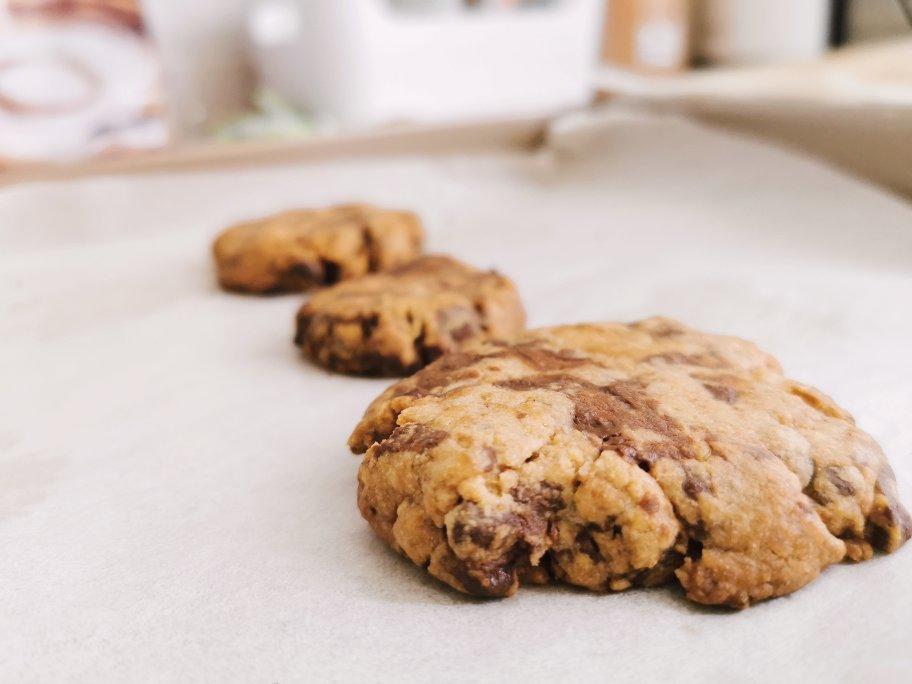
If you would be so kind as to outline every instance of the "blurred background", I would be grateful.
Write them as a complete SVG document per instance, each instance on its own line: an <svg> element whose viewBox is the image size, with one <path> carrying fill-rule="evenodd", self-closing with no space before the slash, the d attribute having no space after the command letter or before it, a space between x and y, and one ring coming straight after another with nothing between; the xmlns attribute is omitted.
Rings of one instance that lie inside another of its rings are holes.
<svg viewBox="0 0 912 684"><path fill-rule="evenodd" d="M244 155L258 146L294 148L312 141L418 127L544 121L568 111L619 104L685 116L801 148L904 195L912 192L912 2L905 0L409 0L0 0L0 177L62 165L74 170L93 162L187 154Z"/></svg>

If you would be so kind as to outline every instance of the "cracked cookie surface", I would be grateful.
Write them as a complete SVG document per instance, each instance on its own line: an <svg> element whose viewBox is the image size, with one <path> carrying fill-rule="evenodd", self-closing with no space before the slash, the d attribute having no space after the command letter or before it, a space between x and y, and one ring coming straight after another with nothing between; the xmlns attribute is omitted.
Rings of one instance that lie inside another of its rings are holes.
<svg viewBox="0 0 912 684"><path fill-rule="evenodd" d="M506 340L515 337L524 328L524 310L513 282L496 273L480 271L445 256L427 256L387 272L358 278L315 293L298 311L295 341L308 357L321 365L337 372L378 376L401 376L414 372L445 353L473 340L485 338Z"/></svg>
<svg viewBox="0 0 912 684"><path fill-rule="evenodd" d="M877 443L825 394L784 377L778 362L746 340L698 333L668 319L650 319L632 324L589 324L528 331L511 345L482 342L446 356L388 389L371 404L348 442L353 451L365 454L359 473L358 506L379 537L439 579L465 593L493 597L511 595L522 584L558 580L600 592L679 581L692 601L740 607L797 590L834 562L869 559L875 549L892 553L910 537L912 522L898 499L892 470Z"/></svg>
<svg viewBox="0 0 912 684"><path fill-rule="evenodd" d="M297 292L401 265L417 257L422 249L423 233L419 219L410 212L385 210L367 205L341 205L323 209L289 211L229 227L216 238L213 249L219 283L226 290L255 293Z"/></svg>

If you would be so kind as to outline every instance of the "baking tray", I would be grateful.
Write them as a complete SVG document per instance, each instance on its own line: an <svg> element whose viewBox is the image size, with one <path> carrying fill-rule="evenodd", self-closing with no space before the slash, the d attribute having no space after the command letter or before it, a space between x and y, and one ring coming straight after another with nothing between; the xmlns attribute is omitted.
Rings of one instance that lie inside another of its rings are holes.
<svg viewBox="0 0 912 684"><path fill-rule="evenodd" d="M293 317L301 296L258 298L223 294L215 286L208 250L212 236L228 222L285 208L359 199L417 210L427 222L430 248L501 270L517 280L533 325L668 315L700 328L743 335L776 354L793 377L825 388L879 439L893 462L903 500L912 501L912 303L912 207L807 159L673 120L611 114L559 120L540 148L370 154L276 164L17 184L0 192L0 678L7 681L107 680L380 681L551 680L566 681L901 681L912 668L912 549L856 566L838 565L798 593L739 612L697 608L671 587L600 596L566 587L525 588L507 601L482 601L459 596L375 540L355 508L356 459L344 442L366 405L387 382L330 375L301 360L291 342Z"/></svg>

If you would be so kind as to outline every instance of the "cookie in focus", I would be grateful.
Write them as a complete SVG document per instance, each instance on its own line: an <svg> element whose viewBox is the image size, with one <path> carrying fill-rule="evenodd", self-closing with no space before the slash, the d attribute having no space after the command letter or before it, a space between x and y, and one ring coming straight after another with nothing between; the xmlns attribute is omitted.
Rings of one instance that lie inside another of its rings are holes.
<svg viewBox="0 0 912 684"><path fill-rule="evenodd" d="M427 256L389 271L351 280L317 292L302 306L297 315L295 342L311 360L331 370L342 373L376 376L400 376L412 373L442 355L476 339L510 340L523 330L525 319L524 309L515 286L509 279L493 271L481 271L446 256Z"/></svg>
<svg viewBox="0 0 912 684"><path fill-rule="evenodd" d="M317 209L288 211L230 227L221 233L214 242L213 249L219 284L226 290L260 294L305 291L315 287L395 267L420 255L423 238L421 223L414 213L388 210L362 204Z"/></svg>
<svg viewBox="0 0 912 684"><path fill-rule="evenodd" d="M560 581L600 592L679 581L691 601L740 607L798 590L834 562L867 560L875 550L893 552L911 537L912 522L899 500L892 470L878 444L826 395L785 377L777 361L747 341L697 332L664 318L633 323L565 326L529 331L509 346L481 342L447 356L389 388L371 404L349 441L353 452L366 452L359 472L358 506L376 534L415 563L459 591L481 596L508 596L525 583Z"/></svg>

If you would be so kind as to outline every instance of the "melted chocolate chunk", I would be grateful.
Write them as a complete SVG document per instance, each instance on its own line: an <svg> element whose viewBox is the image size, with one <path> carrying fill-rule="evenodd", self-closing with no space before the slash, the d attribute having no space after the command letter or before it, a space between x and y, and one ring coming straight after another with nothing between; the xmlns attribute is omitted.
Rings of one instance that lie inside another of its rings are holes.
<svg viewBox="0 0 912 684"><path fill-rule="evenodd" d="M638 506L647 513L651 514L657 512L659 509L659 502L652 496L647 494L638 501Z"/></svg>
<svg viewBox="0 0 912 684"><path fill-rule="evenodd" d="M649 331L653 337L663 339L682 335L685 332L683 328L669 322L662 322L660 325L652 327Z"/></svg>
<svg viewBox="0 0 912 684"><path fill-rule="evenodd" d="M686 495L691 499L696 500L699 493L710 491L710 488L708 484L702 480L696 477L688 471L685 471L685 475L682 488Z"/></svg>
<svg viewBox="0 0 912 684"><path fill-rule="evenodd" d="M594 563L600 563L604 561L604 557L599 548L592 535L593 532L603 532L598 526L591 523L580 529L575 538L575 543L579 551L590 558Z"/></svg>
<svg viewBox="0 0 912 684"><path fill-rule="evenodd" d="M539 372L549 372L568 369L591 363L590 359L577 356L571 352L562 350L558 351L551 350L544 347L537 346L533 343L517 345L507 351L503 355L518 357Z"/></svg>
<svg viewBox="0 0 912 684"><path fill-rule="evenodd" d="M661 457L687 458L692 451L692 440L674 420L660 413L655 402L651 399L642 385L631 381L620 381L601 387L574 377L558 374L544 374L500 381L495 385L516 391L530 391L536 389L545 389L562 392L572 399L575 405L574 426L579 430L589 433L602 440L603 446L615 448L621 455L650 465ZM666 437L668 441L648 443L646 450L638 451L629 446L624 430L647 430Z"/></svg>
<svg viewBox="0 0 912 684"><path fill-rule="evenodd" d="M320 261L322 271L322 275L320 281L324 284L329 285L337 283L341 278L341 266L336 262L325 258L321 258Z"/></svg>
<svg viewBox="0 0 912 684"><path fill-rule="evenodd" d="M850 496L855 494L855 487L849 482L840 476L834 468L826 468L824 471L828 480L834 485L839 493L844 496Z"/></svg>
<svg viewBox="0 0 912 684"><path fill-rule="evenodd" d="M368 376L381 377L393 377L405 375L415 372L420 366L420 362L405 365L400 358L395 356L389 356L375 352L366 352L361 355L362 367L361 374ZM341 373L349 372L347 359L331 356L327 359L326 366L331 370Z"/></svg>
<svg viewBox="0 0 912 684"><path fill-rule="evenodd" d="M397 427L388 438L379 443L375 448L374 456L378 458L390 452L400 452L404 451L419 452L435 447L449 436L448 432L413 423Z"/></svg>
<svg viewBox="0 0 912 684"><path fill-rule="evenodd" d="M738 398L738 392L732 387L725 385L705 383L703 386L708 391L718 400L730 404L734 404Z"/></svg>
<svg viewBox="0 0 912 684"><path fill-rule="evenodd" d="M469 323L466 323L461 326L449 332L453 340L460 343L474 336L478 333L477 329Z"/></svg>
<svg viewBox="0 0 912 684"><path fill-rule="evenodd" d="M494 383L496 386L515 391L531 391L537 389L550 389L556 391L562 391L566 383L576 383L576 380L567 376L558 375L534 376L507 379L498 381Z"/></svg>
<svg viewBox="0 0 912 684"><path fill-rule="evenodd" d="M457 351L446 354L441 357L415 374L408 382L414 384L414 389L409 393L415 396L422 396L437 388L445 386L453 380L454 373L477 363L485 357L481 354Z"/></svg>
<svg viewBox="0 0 912 684"><path fill-rule="evenodd" d="M690 558L694 560L698 560L702 557L703 547L703 542L694 538L689 538L687 544L687 548L685 553L686 557Z"/></svg>
<svg viewBox="0 0 912 684"><path fill-rule="evenodd" d="M298 262L289 267L282 276L290 281L297 281L315 283L324 283L324 278L321 270L317 270L310 264Z"/></svg>
<svg viewBox="0 0 912 684"><path fill-rule="evenodd" d="M492 598L498 598L507 596L515 589L518 579L515 560L506 560L502 563L471 565L451 554L441 563L445 568L462 586L467 593L477 596Z"/></svg>
<svg viewBox="0 0 912 684"><path fill-rule="evenodd" d="M563 490L561 486L547 481L544 481L534 486L518 485L510 491L511 496L519 503L532 508L537 514L544 514L556 512L564 507Z"/></svg>
<svg viewBox="0 0 912 684"><path fill-rule="evenodd" d="M458 519L453 526L453 539L458 544L464 543L467 539L473 544L483 549L489 549L493 543L496 535L496 525L487 520L485 524L469 524L466 520Z"/></svg>
<svg viewBox="0 0 912 684"><path fill-rule="evenodd" d="M379 316L375 314L361 319L360 324L361 326L362 336L365 340L369 338L374 330L379 325Z"/></svg>
<svg viewBox="0 0 912 684"><path fill-rule="evenodd" d="M633 584L637 586L650 587L655 587L665 584L673 578L674 572L684 562L684 556L680 553L672 549L668 549L663 555L659 562L650 568L645 569L637 573L633 579Z"/></svg>
<svg viewBox="0 0 912 684"><path fill-rule="evenodd" d="M692 442L676 422L658 411L656 403L648 396L643 385L623 380L604 387L581 385L567 393L575 402L574 426L578 429L592 434L606 441L616 440L623 435L622 428L648 430L667 437L674 446L682 450Z"/></svg>

